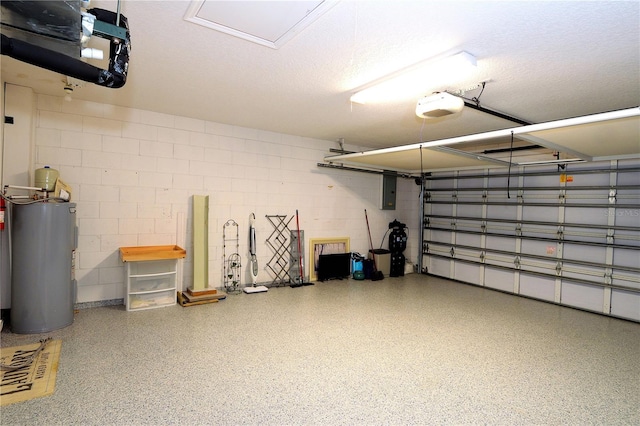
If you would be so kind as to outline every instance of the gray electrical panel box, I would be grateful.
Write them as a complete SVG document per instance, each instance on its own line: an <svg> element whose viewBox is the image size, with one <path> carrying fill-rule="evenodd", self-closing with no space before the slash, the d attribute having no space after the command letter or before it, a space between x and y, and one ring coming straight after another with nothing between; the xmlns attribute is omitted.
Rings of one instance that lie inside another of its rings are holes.
<svg viewBox="0 0 640 426"><path fill-rule="evenodd" d="M396 210L396 196L397 176L392 172L386 172L382 176L382 193L381 210Z"/></svg>

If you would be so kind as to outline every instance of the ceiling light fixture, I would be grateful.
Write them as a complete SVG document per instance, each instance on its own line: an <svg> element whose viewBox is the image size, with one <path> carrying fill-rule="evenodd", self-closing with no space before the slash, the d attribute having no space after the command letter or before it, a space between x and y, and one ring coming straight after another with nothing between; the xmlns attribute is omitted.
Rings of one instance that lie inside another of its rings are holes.
<svg viewBox="0 0 640 426"><path fill-rule="evenodd" d="M475 68L477 64L476 58L470 54L463 51L451 56L435 59L431 59L413 65L393 73L364 86L350 97L351 102L363 104L367 103L391 101L419 96L436 87L440 87L446 84L453 84L469 75Z"/></svg>
<svg viewBox="0 0 640 426"><path fill-rule="evenodd" d="M440 92L429 96L427 96L419 100L416 106L416 115L421 118L425 118L429 119L442 117L458 113L464 108L464 100L461 98L445 92Z"/></svg>
<svg viewBox="0 0 640 426"><path fill-rule="evenodd" d="M63 90L64 90L65 95L64 98L65 101L70 102L72 101L72 95L74 90L72 85L70 84L66 84Z"/></svg>

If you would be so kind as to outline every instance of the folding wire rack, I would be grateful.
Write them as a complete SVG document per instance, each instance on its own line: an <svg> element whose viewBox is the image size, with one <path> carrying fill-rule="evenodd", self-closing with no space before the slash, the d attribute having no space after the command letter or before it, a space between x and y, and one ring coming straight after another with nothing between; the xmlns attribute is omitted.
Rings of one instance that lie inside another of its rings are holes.
<svg viewBox="0 0 640 426"><path fill-rule="evenodd" d="M240 292L241 272L241 257L239 254L239 226L234 220L230 219L223 226L223 279L225 290L229 293L236 293ZM230 246L235 241L235 251L227 256L227 246L229 242ZM228 235L227 231L234 232L229 228L235 228L235 239L233 235Z"/></svg>
<svg viewBox="0 0 640 426"><path fill-rule="evenodd" d="M289 284L292 280L289 271L289 260L291 255L289 239L291 232L289 225L294 216L287 219L287 215L266 215L266 217L272 225L274 229L266 240L266 244L274 251L272 256L265 267L275 275L271 285L284 285Z"/></svg>

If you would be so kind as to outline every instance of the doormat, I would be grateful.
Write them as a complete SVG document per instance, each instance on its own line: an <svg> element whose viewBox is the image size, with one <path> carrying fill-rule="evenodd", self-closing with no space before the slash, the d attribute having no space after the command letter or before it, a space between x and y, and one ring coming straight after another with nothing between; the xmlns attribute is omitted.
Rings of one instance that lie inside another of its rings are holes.
<svg viewBox="0 0 640 426"><path fill-rule="evenodd" d="M0 406L24 401L39 397L51 395L54 391L61 347L61 340L43 339L40 343L0 349L0 359L2 366L0 373Z"/></svg>

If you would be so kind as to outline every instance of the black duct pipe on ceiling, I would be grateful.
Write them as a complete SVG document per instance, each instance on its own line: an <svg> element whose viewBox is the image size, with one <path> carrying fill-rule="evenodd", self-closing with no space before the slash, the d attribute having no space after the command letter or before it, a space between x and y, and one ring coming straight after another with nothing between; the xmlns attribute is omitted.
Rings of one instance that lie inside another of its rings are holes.
<svg viewBox="0 0 640 426"><path fill-rule="evenodd" d="M1 48L2 55L6 55L18 60L85 81L92 82L96 82L101 79L100 73L106 71L61 53L13 38L9 38L3 34L1 36Z"/></svg>
<svg viewBox="0 0 640 426"><path fill-rule="evenodd" d="M130 36L126 18L120 14L120 26L126 29L126 40L110 40L110 49L109 70L104 70L64 54L13 38L1 34L1 54L6 55L18 60L75 78L110 88L121 88L126 82L130 47ZM117 17L116 13L100 9L92 9L87 12L94 14L100 20L115 25Z"/></svg>

